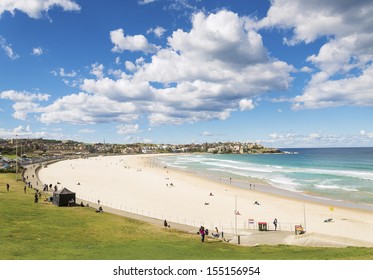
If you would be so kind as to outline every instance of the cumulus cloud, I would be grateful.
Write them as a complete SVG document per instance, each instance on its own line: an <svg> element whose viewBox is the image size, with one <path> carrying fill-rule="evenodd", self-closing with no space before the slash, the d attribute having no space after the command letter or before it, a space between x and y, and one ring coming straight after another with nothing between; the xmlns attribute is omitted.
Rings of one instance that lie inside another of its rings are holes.
<svg viewBox="0 0 373 280"><path fill-rule="evenodd" d="M36 47L35 49L34 47L31 54L35 56L39 56L43 54L43 49L40 47Z"/></svg>
<svg viewBox="0 0 373 280"><path fill-rule="evenodd" d="M17 137L20 138L40 138L59 139L69 139L69 135L63 134L59 132L50 133L46 131L33 131L29 125L25 126L20 125L12 129L5 129L0 127L0 138L8 139Z"/></svg>
<svg viewBox="0 0 373 280"><path fill-rule="evenodd" d="M147 30L148 35L150 33L154 33L155 36L159 38L163 36L163 35L166 31L167 30L162 27L158 26L155 28L151 28Z"/></svg>
<svg viewBox="0 0 373 280"><path fill-rule="evenodd" d="M136 120L139 116L136 111L136 107L133 103L127 102L116 102L105 97L86 94L81 92L81 93L65 96L57 100L52 104L43 108L40 117L40 121L47 124L54 123L67 122L77 124L81 124L88 123L90 124L112 122L128 122Z"/></svg>
<svg viewBox="0 0 373 280"><path fill-rule="evenodd" d="M92 129L82 129L78 131L81 133L86 133L87 134L96 132L96 130Z"/></svg>
<svg viewBox="0 0 373 280"><path fill-rule="evenodd" d="M145 38L138 40L130 36L125 36L122 29L114 30L110 34L114 46L113 51L140 50L145 52L156 51L147 61L142 57L125 63L126 72L109 70L110 77L105 76L103 64L92 64L91 72L96 78L83 79L80 88L83 92L62 97L43 109L40 115L40 121L44 123L64 122L79 123L116 122L128 124L136 120L140 115L146 117L151 125L191 123L216 119L223 120L229 118L232 112L239 110L251 110L255 107L252 100L264 93L289 89L292 79L290 75L294 68L287 63L271 57L264 46L260 34L254 30L255 24L251 19L239 16L231 11L223 10L212 14L196 13L192 18L192 27L187 30L178 29L167 38L168 46L161 48L150 45ZM60 70L54 72L60 75L67 72Z"/></svg>
<svg viewBox="0 0 373 280"><path fill-rule="evenodd" d="M13 16L17 10L27 14L29 17L37 19L41 17L44 12L48 12L51 8L56 7L61 7L65 11L79 11L80 7L77 3L71 0L29 0L25 1L15 0L2 0L0 3L0 17L5 11L10 12Z"/></svg>
<svg viewBox="0 0 373 280"><path fill-rule="evenodd" d="M255 104L254 106L253 101L252 99L247 100L249 99L243 99L239 101L239 106L241 111L245 111L252 110L255 108Z"/></svg>
<svg viewBox="0 0 373 280"><path fill-rule="evenodd" d="M151 44L147 41L146 37L142 35L128 36L124 36L124 30L122 29L118 29L110 32L110 34L111 42L115 45L113 49L111 50L114 52L122 52L127 50L130 51L141 51L145 53L152 53L156 52L159 48L159 47L153 44Z"/></svg>
<svg viewBox="0 0 373 280"><path fill-rule="evenodd" d="M210 132L206 131L205 131L202 133L202 137L203 136L209 137L214 135Z"/></svg>
<svg viewBox="0 0 373 280"><path fill-rule="evenodd" d="M318 53L310 55L306 60L320 69L312 77L303 94L295 98L294 109L349 105L356 106L372 106L371 97L373 93L369 88L373 88L373 82L370 69L373 59L373 19L371 15L373 11L373 2L368 0L346 1L333 0L329 1L318 0L314 1L302 0L272 0L267 16L258 23L257 28L279 27L293 30L292 37L283 39L285 43L291 46L302 42L310 43L321 37L326 37L327 41L320 49ZM348 93L345 88L350 89ZM361 90L356 93L354 90Z"/></svg>
<svg viewBox="0 0 373 280"><path fill-rule="evenodd" d="M326 107L349 106L373 106L373 65L372 65L362 72L362 74L356 77L348 77L343 79L331 80L327 80L322 82L311 84L306 88L302 95L296 96L293 100L293 109L313 108L313 109Z"/></svg>
<svg viewBox="0 0 373 280"><path fill-rule="evenodd" d="M20 92L13 90L7 90L9 91L4 91L0 92L0 98L5 99L6 99L17 102L26 101L35 101L33 100L42 101L46 101L48 100L50 96L46 94L42 94L38 93L36 94L23 91L24 92Z"/></svg>
<svg viewBox="0 0 373 280"><path fill-rule="evenodd" d="M141 132L141 131L138 124L124 124L126 125L121 125L117 126L117 133L120 134L135 134Z"/></svg>
<svg viewBox="0 0 373 280"><path fill-rule="evenodd" d="M0 99L6 99L10 100L14 102L13 107L14 111L13 116L15 119L26 120L28 113L38 113L41 109L38 102L34 101L48 101L50 96L46 94L35 94L27 92L20 92L12 90L0 92Z"/></svg>
<svg viewBox="0 0 373 280"><path fill-rule="evenodd" d="M13 60L19 58L19 57L13 50L11 45L6 42L5 37L4 39L1 35L0 37L0 48L4 50L6 55L11 59Z"/></svg>
<svg viewBox="0 0 373 280"><path fill-rule="evenodd" d="M368 132L364 130L360 130L360 135L367 138L372 139L373 139L373 132Z"/></svg>
<svg viewBox="0 0 373 280"><path fill-rule="evenodd" d="M103 70L104 70L104 66L101 64L96 63L91 65L91 69L90 74L94 75L98 79L103 79L104 75Z"/></svg>
<svg viewBox="0 0 373 280"><path fill-rule="evenodd" d="M138 4L143 5L145 5L156 1L158 0L138 0Z"/></svg>
<svg viewBox="0 0 373 280"><path fill-rule="evenodd" d="M63 69L62 67L57 70L55 70L51 71L52 74L56 76L65 77L71 78L76 76L78 74L73 70L70 72L66 72L64 68Z"/></svg>
<svg viewBox="0 0 373 280"><path fill-rule="evenodd" d="M267 139L258 140L257 142L259 142L265 145L280 147L328 147L343 146L347 147L359 145L364 146L368 146L373 144L373 133L368 133L361 129L360 133L344 135L327 134L323 132L312 132L308 134L303 134L291 132L279 133L276 132L269 134Z"/></svg>

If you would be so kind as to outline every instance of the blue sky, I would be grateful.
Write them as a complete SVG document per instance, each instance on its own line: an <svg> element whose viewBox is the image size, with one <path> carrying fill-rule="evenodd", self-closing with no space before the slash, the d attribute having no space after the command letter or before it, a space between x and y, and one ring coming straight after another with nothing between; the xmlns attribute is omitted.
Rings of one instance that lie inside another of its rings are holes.
<svg viewBox="0 0 373 280"><path fill-rule="evenodd" d="M373 146L373 16L373 1L359 1L284 0L261 1L137 0L130 1L110 0L101 1L77 0L1 0L0 5L0 138L33 138L70 139L86 142L128 143L138 142L161 143L195 143L226 141L258 142L272 147L320 147Z"/></svg>

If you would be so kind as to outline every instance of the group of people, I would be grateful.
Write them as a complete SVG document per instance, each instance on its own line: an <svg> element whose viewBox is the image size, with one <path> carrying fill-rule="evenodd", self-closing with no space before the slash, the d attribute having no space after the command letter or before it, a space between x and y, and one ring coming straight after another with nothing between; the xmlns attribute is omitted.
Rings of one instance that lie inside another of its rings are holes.
<svg viewBox="0 0 373 280"><path fill-rule="evenodd" d="M205 230L204 226L200 226L200 227L197 233L198 234L201 236L201 242L204 242L205 240L205 236L208 236L209 232L210 231L206 228ZM215 234L214 232L210 234L214 237L219 239L220 235L217 227L215 227Z"/></svg>

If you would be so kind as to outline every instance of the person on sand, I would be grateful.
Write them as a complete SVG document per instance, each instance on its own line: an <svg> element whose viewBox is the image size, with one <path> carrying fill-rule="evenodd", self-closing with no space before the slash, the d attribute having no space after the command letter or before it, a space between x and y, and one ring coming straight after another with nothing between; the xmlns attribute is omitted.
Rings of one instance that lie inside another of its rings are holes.
<svg viewBox="0 0 373 280"><path fill-rule="evenodd" d="M170 226L167 222L167 220L164 220L164 227L170 227Z"/></svg>
<svg viewBox="0 0 373 280"><path fill-rule="evenodd" d="M275 232L277 229L277 224L278 222L276 217L273 222L273 223L275 227Z"/></svg>
<svg viewBox="0 0 373 280"><path fill-rule="evenodd" d="M217 227L215 227L215 229L216 233L212 233L212 236L216 238L219 238L220 236L219 232Z"/></svg>
<svg viewBox="0 0 373 280"><path fill-rule="evenodd" d="M101 206L96 210L96 213L103 213L103 210Z"/></svg>

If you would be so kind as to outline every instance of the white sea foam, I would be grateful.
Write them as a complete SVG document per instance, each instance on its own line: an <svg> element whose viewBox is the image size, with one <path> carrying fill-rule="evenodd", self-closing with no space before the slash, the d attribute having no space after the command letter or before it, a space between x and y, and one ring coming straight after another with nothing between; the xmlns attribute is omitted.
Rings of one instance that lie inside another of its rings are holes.
<svg viewBox="0 0 373 280"><path fill-rule="evenodd" d="M232 174L232 177L238 176L242 177L263 179L276 187L292 191L300 191L309 190L316 193L322 193L329 190L339 190L339 196L344 194L348 197L348 193L356 192L358 195L360 183L369 186L373 178L373 172L362 170L361 171L352 169L346 170L342 169L338 170L330 168L307 167L297 166L282 166L276 159L276 164L266 164L242 161L242 157L237 157L237 161L225 158L223 154L222 157L212 156L213 157L203 156L178 156L168 161L174 165L177 167L185 169L192 168L198 168L198 172L203 172L203 170L228 174Z"/></svg>
<svg viewBox="0 0 373 280"><path fill-rule="evenodd" d="M315 187L321 189L341 189L341 187L337 185L329 185L315 184Z"/></svg>

